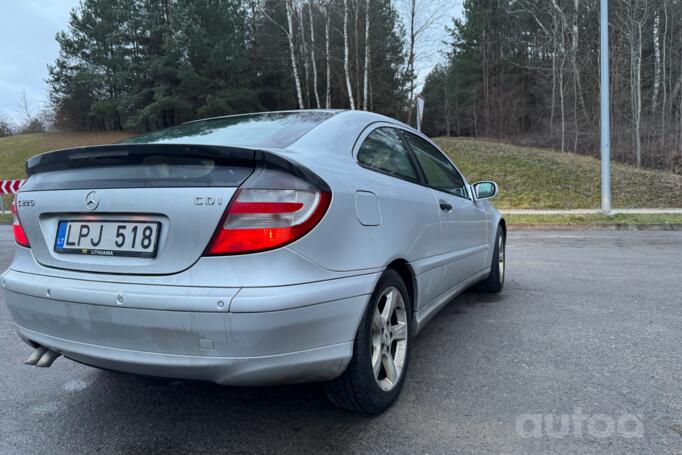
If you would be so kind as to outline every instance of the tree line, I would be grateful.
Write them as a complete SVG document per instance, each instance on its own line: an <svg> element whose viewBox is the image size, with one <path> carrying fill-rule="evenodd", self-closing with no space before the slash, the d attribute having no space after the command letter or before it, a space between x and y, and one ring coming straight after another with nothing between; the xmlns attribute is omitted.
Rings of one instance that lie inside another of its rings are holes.
<svg viewBox="0 0 682 455"><path fill-rule="evenodd" d="M446 0L84 0L72 11L67 29L57 35L60 57L48 68L52 117L58 128L153 130L198 118L254 111L305 108L353 108L379 112L413 124L414 95L420 90L427 103L423 126L426 134L503 138L529 144L595 155L599 142L599 0L464 0L464 17L452 19L449 42L440 47L445 59L429 73L422 88L415 83L420 41L428 40L435 23L453 12ZM610 5L610 63L613 158L659 169L671 166L682 154L682 0L611 0Z"/></svg>
<svg viewBox="0 0 682 455"><path fill-rule="evenodd" d="M83 0L71 13L68 28L56 36L61 50L58 59L50 66L48 83L57 126L86 130L101 129L154 130L197 118L255 111L300 108L343 108L366 109L403 119L410 111L409 94L414 89L415 67L408 60L406 32L395 4L388 0ZM404 0L409 4L417 4L417 0Z"/></svg>
<svg viewBox="0 0 682 455"><path fill-rule="evenodd" d="M599 134L599 0L464 0L464 19L453 21L446 62L429 73L424 88L426 101L425 128L430 133L508 138L525 143L585 153L598 153ZM611 0L609 4L610 71L612 126L612 153L615 159L658 168L669 167L682 152L682 0Z"/></svg>

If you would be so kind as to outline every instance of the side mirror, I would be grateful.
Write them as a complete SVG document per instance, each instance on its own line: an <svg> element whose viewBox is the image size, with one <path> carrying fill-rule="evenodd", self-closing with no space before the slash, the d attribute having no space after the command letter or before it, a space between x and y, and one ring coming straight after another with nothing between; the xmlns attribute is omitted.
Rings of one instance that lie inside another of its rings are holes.
<svg viewBox="0 0 682 455"><path fill-rule="evenodd" d="M498 191L498 187L495 182L487 181L476 182L473 186L475 193L477 199L488 199L492 198L496 195Z"/></svg>

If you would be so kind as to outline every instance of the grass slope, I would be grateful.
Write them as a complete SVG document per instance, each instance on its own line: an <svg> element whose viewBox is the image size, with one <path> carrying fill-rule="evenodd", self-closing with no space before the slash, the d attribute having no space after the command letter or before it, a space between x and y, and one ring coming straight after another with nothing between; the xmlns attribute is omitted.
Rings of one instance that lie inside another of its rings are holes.
<svg viewBox="0 0 682 455"><path fill-rule="evenodd" d="M114 132L78 132L40 133L12 136L0 139L0 179L25 178L24 161L33 156L48 151L83 146L114 143L129 137L134 133L116 131Z"/></svg>
<svg viewBox="0 0 682 455"><path fill-rule="evenodd" d="M493 201L498 208L533 209L563 209L596 208L600 207L600 161L592 157L535 148L520 147L502 143L462 138L440 138L436 140L450 156L470 181L494 180L500 185L500 195ZM613 208L682 208L682 177L668 172L644 170L626 164L612 163Z"/></svg>
<svg viewBox="0 0 682 455"><path fill-rule="evenodd" d="M83 146L113 143L129 137L134 133L116 131L118 132L71 132L27 134L0 138L0 180L24 178L25 174L24 162L30 157L47 151ZM2 195L3 208L8 210L14 196ZM11 221L11 216L0 214L0 222Z"/></svg>
<svg viewBox="0 0 682 455"><path fill-rule="evenodd" d="M498 208L563 209L586 208L598 208L600 203L600 163L595 158L543 149L521 147L490 141L460 138L440 138L436 140L451 157L470 181L491 179L500 185L500 195L493 201ZM636 208L640 207L657 208L682 207L682 177L667 172L644 170L615 162L612 166L613 196L613 206L620 208ZM51 150L90 145L112 143L129 137L134 133L126 132L66 132L32 134L0 138L0 179L24 178L24 161L31 156Z"/></svg>

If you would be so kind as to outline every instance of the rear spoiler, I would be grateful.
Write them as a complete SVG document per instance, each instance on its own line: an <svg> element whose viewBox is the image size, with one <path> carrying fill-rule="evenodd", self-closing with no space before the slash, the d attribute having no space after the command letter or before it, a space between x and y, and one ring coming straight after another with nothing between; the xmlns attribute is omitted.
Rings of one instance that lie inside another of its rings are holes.
<svg viewBox="0 0 682 455"><path fill-rule="evenodd" d="M282 170L315 184L321 189L328 190L328 185L313 172L291 159L275 152L257 149L224 146L181 144L124 144L118 144L84 147L54 151L37 155L27 160L25 165L28 178L22 187L22 191L30 191L54 189L77 189L67 181L56 185L54 179L48 186L46 182L39 182L40 178L31 178L47 172L72 171L99 168L113 168L124 165L149 164L151 160L159 160L165 164L178 165L195 163L201 160L212 160L216 165L242 169L243 181L257 168L269 168ZM97 181L90 179L86 182L91 186L96 185ZM121 185L128 187L140 186L140 182L130 185ZM146 185L141 186L163 186L165 185Z"/></svg>
<svg viewBox="0 0 682 455"><path fill-rule="evenodd" d="M256 158L256 151L252 149L198 145L160 144L114 144L66 149L49 152L34 156L28 159L25 163L27 176L45 172L83 168L138 164L151 157L163 157L168 158L170 162L176 161L180 162L184 159L191 158L202 159L213 159L221 162L228 161L233 165L251 166Z"/></svg>

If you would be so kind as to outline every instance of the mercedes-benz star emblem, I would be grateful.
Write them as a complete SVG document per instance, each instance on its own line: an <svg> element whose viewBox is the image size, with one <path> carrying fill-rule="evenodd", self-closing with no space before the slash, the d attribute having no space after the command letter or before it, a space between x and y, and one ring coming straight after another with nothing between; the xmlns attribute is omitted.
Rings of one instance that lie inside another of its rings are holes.
<svg viewBox="0 0 682 455"><path fill-rule="evenodd" d="M85 202L86 207L90 210L95 210L98 206L99 202L99 198L98 194L94 191L92 191L87 194Z"/></svg>

